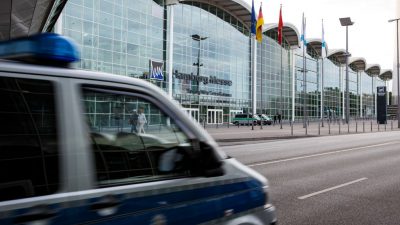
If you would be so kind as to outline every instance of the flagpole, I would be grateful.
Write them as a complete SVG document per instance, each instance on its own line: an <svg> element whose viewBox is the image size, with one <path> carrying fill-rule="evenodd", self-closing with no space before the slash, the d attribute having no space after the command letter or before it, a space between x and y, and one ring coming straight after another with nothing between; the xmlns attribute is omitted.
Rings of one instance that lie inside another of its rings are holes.
<svg viewBox="0 0 400 225"><path fill-rule="evenodd" d="M280 56L281 60L280 77L280 113L279 111L280 119L280 129L282 129L283 106L283 56L282 58L283 44L282 40L283 38L283 30L282 11L282 5L281 3L280 8L279 22L278 29L278 41L280 45Z"/></svg>
<svg viewBox="0 0 400 225"><path fill-rule="evenodd" d="M283 103L283 98L282 100L283 94L283 87L282 83L283 77L282 79L283 75L283 62L282 64L283 58L282 56L283 46L281 46L281 53L280 51L281 57L281 69L280 84L281 93L280 94L281 105L280 110L281 118L283 117L282 109ZM282 121L281 119L280 127L281 130L282 128Z"/></svg>
<svg viewBox="0 0 400 225"><path fill-rule="evenodd" d="M263 46L261 41L260 48L261 64L260 71L260 75L261 83L260 81L261 88L260 86L261 97L261 101L260 105L261 109L261 114L263 114L264 107L263 106Z"/></svg>
<svg viewBox="0 0 400 225"><path fill-rule="evenodd" d="M260 80L261 78L260 86L261 84L260 90L261 96L260 100L261 100L260 104L261 110L261 114L263 114L264 107L263 106L263 102L264 104L263 99L263 47L262 42L261 40L260 47L261 64L260 71ZM261 1L260 7L262 7L262 3Z"/></svg>
<svg viewBox="0 0 400 225"><path fill-rule="evenodd" d="M251 48L251 78L252 86L251 101L252 115L256 114L256 64L257 59L256 56L257 56L256 43L254 36L256 35L256 25L257 21L255 17L254 2L254 0L252 0L252 4L251 23L251 32L250 36Z"/></svg>
<svg viewBox="0 0 400 225"><path fill-rule="evenodd" d="M324 93L324 59L322 56L321 63L322 63L321 68L321 124L323 128L324 126L324 96L325 98Z"/></svg>
<svg viewBox="0 0 400 225"><path fill-rule="evenodd" d="M303 100L303 128L307 128L306 117L307 117L306 102L306 66L305 49L305 22L304 13L303 15L303 52L303 95L304 93Z"/></svg>
<svg viewBox="0 0 400 225"><path fill-rule="evenodd" d="M323 20L322 18L322 38L321 55L321 64L322 62L321 69L321 124L323 128L324 126L324 89L324 59L326 47L324 35L324 31Z"/></svg>
<svg viewBox="0 0 400 225"><path fill-rule="evenodd" d="M304 81L303 87L303 91L304 95L303 100L303 126L305 129L307 125L306 122L306 67L305 50L305 45L303 42L303 83Z"/></svg>

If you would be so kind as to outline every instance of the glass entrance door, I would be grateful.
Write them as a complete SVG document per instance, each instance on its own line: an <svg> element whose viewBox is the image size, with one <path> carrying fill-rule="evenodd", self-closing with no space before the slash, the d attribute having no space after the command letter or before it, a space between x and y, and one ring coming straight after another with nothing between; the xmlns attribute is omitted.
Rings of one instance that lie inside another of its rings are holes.
<svg viewBox="0 0 400 225"><path fill-rule="evenodd" d="M199 121L199 114L200 116L199 109L197 108L183 108L183 109L191 118L197 122Z"/></svg>
<svg viewBox="0 0 400 225"><path fill-rule="evenodd" d="M207 112L207 124L223 124L223 110L221 109L208 109Z"/></svg>

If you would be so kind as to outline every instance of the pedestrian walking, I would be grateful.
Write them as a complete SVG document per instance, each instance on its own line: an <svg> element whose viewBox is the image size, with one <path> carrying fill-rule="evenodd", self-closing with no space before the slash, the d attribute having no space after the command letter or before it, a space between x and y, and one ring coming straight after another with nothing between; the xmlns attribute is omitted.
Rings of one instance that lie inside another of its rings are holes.
<svg viewBox="0 0 400 225"><path fill-rule="evenodd" d="M281 124L282 117L280 113L279 112L278 117L279 124Z"/></svg>
<svg viewBox="0 0 400 225"><path fill-rule="evenodd" d="M277 119L277 115L275 114L273 117L274 122L272 123L276 124Z"/></svg>
<svg viewBox="0 0 400 225"><path fill-rule="evenodd" d="M145 133L144 126L147 122L144 112L144 109L142 108L140 108L139 111L137 123L138 124L137 133Z"/></svg>
<svg viewBox="0 0 400 225"><path fill-rule="evenodd" d="M138 114L136 110L133 110L129 120L129 124L131 125L131 133L135 132L136 134L137 132L137 128L138 118Z"/></svg>

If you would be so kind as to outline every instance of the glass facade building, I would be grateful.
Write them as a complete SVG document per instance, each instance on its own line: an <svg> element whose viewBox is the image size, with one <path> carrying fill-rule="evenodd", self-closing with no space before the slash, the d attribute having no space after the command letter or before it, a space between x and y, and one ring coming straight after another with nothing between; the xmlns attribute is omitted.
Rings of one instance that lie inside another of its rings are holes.
<svg viewBox="0 0 400 225"><path fill-rule="evenodd" d="M344 109L345 70L343 64L331 58L321 59L317 52L310 48L303 57L302 50L299 46L299 35L296 28L287 27L296 37L291 40L285 33L282 47L278 44L276 27L272 29L265 29L262 43L253 42L249 30L250 7L243 1L232 1L236 8L240 7L246 11L248 19L241 17L232 9L211 1L181 1L177 4L167 6L165 0L69 0L56 26L56 31L75 40L81 52L81 60L75 67L87 70L105 72L147 80L169 92L168 76L172 76L172 97L182 104L183 108L197 120L211 124L228 123L236 113L256 112L271 115L281 114L284 120L302 120L306 114L308 119L329 118L342 118ZM350 68L350 109L352 117L366 117L370 118L375 116L375 91L377 86L386 85L378 77ZM160 80L151 79L151 62L159 62L163 64L162 70L164 77ZM324 78L322 84L322 63L324 67ZM302 68L305 59L307 69ZM171 18L171 8L174 12Z"/></svg>

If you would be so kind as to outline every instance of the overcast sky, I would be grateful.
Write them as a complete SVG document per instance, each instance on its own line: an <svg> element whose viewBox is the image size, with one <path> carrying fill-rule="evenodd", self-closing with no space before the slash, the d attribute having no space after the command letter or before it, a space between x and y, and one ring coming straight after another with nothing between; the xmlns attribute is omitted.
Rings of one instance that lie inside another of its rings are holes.
<svg viewBox="0 0 400 225"><path fill-rule="evenodd" d="M396 0L255 0L255 9L258 13L260 1L262 1L263 7L263 14L265 23L277 23L278 21L280 4L282 4L282 12L283 22L293 23L301 34L301 20L303 11L307 20L307 38L321 38L321 20L324 19L325 35L325 39L329 49L345 48L345 28L340 26L339 17L350 17L356 23L351 27L349 27L349 52L355 57L364 57L368 64L379 63L382 69L393 69L393 58L395 51L395 23L388 23L388 20L395 18ZM251 6L251 0L246 0L248 1Z"/></svg>

